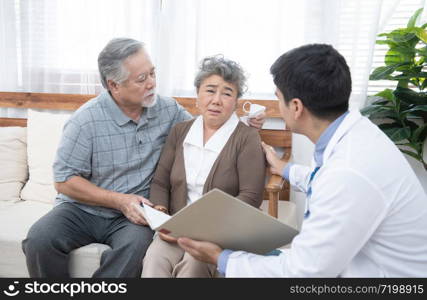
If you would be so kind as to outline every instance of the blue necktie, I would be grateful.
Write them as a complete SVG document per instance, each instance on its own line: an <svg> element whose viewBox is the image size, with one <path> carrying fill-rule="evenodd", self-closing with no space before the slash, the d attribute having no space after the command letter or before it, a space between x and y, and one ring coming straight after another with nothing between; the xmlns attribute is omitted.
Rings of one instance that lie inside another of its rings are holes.
<svg viewBox="0 0 427 300"><path fill-rule="evenodd" d="M307 202L306 206L307 206L305 213L304 212L304 217L305 219L309 217L310 213L309 206L309 200L311 196L312 192L312 190L311 183L314 177L320 168L320 166L317 166L310 175L310 180L309 178L307 193L306 192L307 198Z"/></svg>

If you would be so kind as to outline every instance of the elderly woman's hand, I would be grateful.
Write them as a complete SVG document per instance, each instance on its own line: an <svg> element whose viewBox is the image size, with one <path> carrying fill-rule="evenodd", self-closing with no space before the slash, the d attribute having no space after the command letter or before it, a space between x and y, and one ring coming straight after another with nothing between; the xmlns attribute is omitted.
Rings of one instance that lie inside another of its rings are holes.
<svg viewBox="0 0 427 300"><path fill-rule="evenodd" d="M249 125L255 128L260 129L261 129L265 122L265 118L266 116L265 112L263 112L259 114L254 118L249 118L248 121Z"/></svg>
<svg viewBox="0 0 427 300"><path fill-rule="evenodd" d="M255 117L253 118L249 118L248 121L249 125L252 127L259 129L261 129L264 123L265 123L265 119L266 115L264 111L263 113L261 113Z"/></svg>
<svg viewBox="0 0 427 300"><path fill-rule="evenodd" d="M158 233L159 237L164 241L171 243L177 243L177 239L173 237L163 233L159 232Z"/></svg>

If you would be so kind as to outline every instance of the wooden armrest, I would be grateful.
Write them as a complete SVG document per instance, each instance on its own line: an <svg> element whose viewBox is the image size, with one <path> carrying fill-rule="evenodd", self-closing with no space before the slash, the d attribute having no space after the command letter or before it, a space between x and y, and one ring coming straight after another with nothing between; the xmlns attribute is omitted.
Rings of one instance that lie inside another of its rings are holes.
<svg viewBox="0 0 427 300"><path fill-rule="evenodd" d="M286 181L282 176L272 174L268 182L265 187L265 189L268 193L269 196L268 213L272 216L276 218L278 217L278 207L279 195L280 191L285 187ZM290 158L290 153L286 151L281 159L283 161L288 162Z"/></svg>
<svg viewBox="0 0 427 300"><path fill-rule="evenodd" d="M265 185L265 190L270 193L271 192L280 192L283 188L286 182L285 181L281 176L273 174L270 178L266 186Z"/></svg>

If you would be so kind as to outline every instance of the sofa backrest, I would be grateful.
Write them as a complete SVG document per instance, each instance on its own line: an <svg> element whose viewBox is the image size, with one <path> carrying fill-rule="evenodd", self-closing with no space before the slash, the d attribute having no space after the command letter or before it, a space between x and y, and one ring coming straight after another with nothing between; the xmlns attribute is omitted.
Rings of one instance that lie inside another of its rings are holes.
<svg viewBox="0 0 427 300"><path fill-rule="evenodd" d="M7 92L0 92L0 107L5 108L20 108L35 109L64 110L73 111L90 99L97 95L63 94L39 93ZM284 159L289 159L291 153L292 141L292 136L290 131L283 128L278 130L264 129L260 130L261 139L266 143L284 150ZM274 216L277 216L277 200L289 200L289 187L280 177L275 177L270 180L266 186L264 199L269 198L271 203L269 213ZM277 100L250 100L242 99L238 101L237 115L241 116L245 115L242 106L247 101L266 106L266 117L269 119L276 119L280 118L280 114ZM27 127L27 119L21 118L0 118L0 127L9 127L13 126L22 127ZM197 115L196 98L173 97L193 115ZM31 168L30 170L30 179L31 177Z"/></svg>

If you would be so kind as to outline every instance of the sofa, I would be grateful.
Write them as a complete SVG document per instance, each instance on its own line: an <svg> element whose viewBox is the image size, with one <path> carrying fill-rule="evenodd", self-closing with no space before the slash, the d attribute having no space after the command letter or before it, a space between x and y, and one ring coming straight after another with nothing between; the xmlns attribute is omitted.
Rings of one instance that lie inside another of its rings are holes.
<svg viewBox="0 0 427 300"><path fill-rule="evenodd" d="M29 277L21 244L32 224L45 214L52 208L56 193L53 184L52 166L64 123L69 117L72 112L55 112L42 110L28 109L27 127L0 127L0 253L0 277ZM69 270L71 277L91 277L93 273L99 266L102 252L110 247L106 245L93 243L70 252ZM279 218L296 227L295 207L288 201L279 201ZM262 209L267 211L268 201L264 201Z"/></svg>

